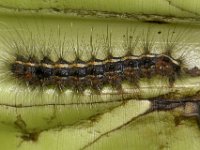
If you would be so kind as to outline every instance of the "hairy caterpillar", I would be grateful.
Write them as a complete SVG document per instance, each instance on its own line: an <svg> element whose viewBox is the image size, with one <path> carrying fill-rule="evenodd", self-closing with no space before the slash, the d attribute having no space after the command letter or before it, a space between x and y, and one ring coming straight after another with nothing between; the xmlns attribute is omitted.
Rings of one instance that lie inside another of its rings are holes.
<svg viewBox="0 0 200 150"><path fill-rule="evenodd" d="M86 101L83 97L80 101L84 103L92 102L87 97L96 97L94 102L109 101L124 99L128 99L136 97L146 97L145 84L143 81L151 84L154 79L159 80L160 84L156 83L152 85L164 87L171 91L175 90L179 79L191 76L195 79L199 77L199 66L189 55L194 52L198 54L198 43L196 38L192 39L191 43L185 43L185 40L189 38L187 27L177 31L177 27L172 25L161 25L162 28L157 29L160 25L143 24L147 29L142 29L136 25L130 25L122 31L118 33L112 27L105 24L103 29L94 28L96 24L91 27L84 26L88 33L86 35L82 30L77 32L75 27L71 27L68 31L63 31L63 27L70 23L55 25L46 29L46 27L39 28L37 24L34 28L30 25L19 25L18 29L4 28L9 37L4 37L5 51L2 52L1 74L5 79L13 81L22 88L38 95L38 89L42 90L42 96L44 92L53 93L49 95L55 98L55 93L61 100L64 95L68 94L79 99L80 95L86 95ZM165 93L163 90L154 93L161 95ZM77 103L70 97L68 103ZM196 50L190 51L194 46ZM117 98L120 94L122 98ZM198 29L194 29L194 32Z"/></svg>

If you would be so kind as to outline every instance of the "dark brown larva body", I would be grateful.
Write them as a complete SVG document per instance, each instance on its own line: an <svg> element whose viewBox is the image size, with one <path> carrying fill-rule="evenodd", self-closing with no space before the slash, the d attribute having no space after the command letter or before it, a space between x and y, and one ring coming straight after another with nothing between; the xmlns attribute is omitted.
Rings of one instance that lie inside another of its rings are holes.
<svg viewBox="0 0 200 150"><path fill-rule="evenodd" d="M26 59L20 56L17 57L16 61L12 64L11 69L14 75L24 81L31 85L52 86L59 87L60 90L67 88L71 88L79 92L84 91L87 87L98 91L105 85L110 85L117 89L117 90L121 90L121 85L123 81L127 81L136 85L137 87L138 80L141 78L150 78L155 75L159 75L168 77L171 85L172 85L174 81L176 76L180 73L181 69L178 62L166 55L157 55L153 54L151 55L132 56L118 57L113 57L108 59L102 60L95 59L87 62L84 62L80 60L77 60L72 63L67 62L63 59L59 59L56 63L52 61L45 56L43 60L39 61L33 58Z"/></svg>

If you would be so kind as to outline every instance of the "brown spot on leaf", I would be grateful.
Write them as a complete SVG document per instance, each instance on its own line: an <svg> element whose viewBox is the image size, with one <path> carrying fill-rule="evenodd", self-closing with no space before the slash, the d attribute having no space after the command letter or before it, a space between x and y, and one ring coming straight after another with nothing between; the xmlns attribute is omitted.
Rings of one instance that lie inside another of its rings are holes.
<svg viewBox="0 0 200 150"><path fill-rule="evenodd" d="M29 133L24 133L24 134L20 136L24 141L31 141L36 142L38 139L40 132L31 132Z"/></svg>

